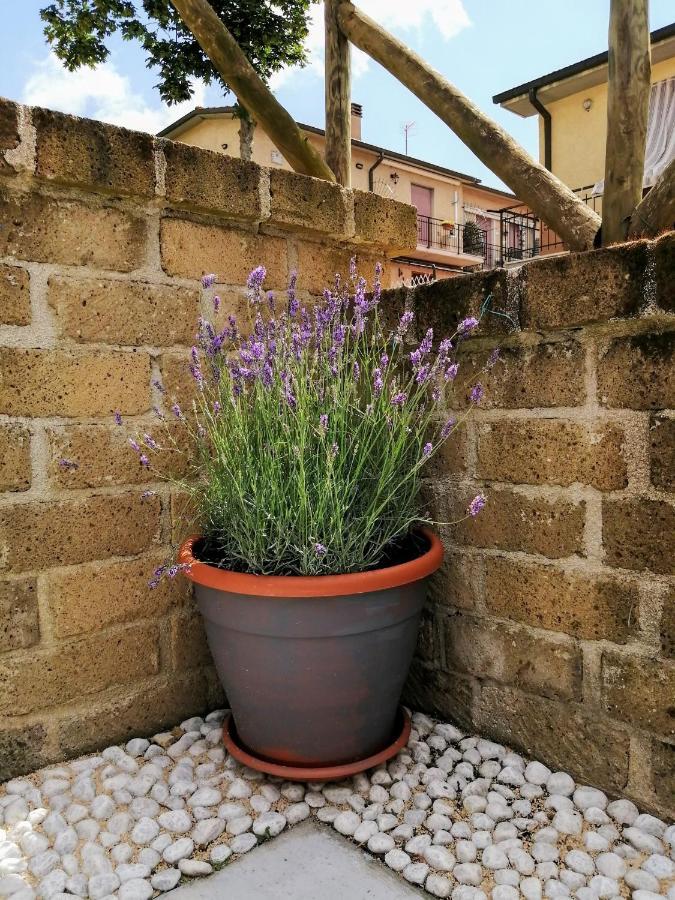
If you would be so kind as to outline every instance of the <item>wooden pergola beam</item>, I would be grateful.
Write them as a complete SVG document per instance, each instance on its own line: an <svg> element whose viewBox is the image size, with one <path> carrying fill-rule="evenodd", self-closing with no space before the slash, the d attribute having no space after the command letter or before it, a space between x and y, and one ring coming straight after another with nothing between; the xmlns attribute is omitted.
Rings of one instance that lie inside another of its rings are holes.
<svg viewBox="0 0 675 900"><path fill-rule="evenodd" d="M611 0L609 29L607 127L604 188L602 210L602 244L606 245L626 240L629 218L642 198L643 176L651 81L650 37L648 19L648 0Z"/></svg>
<svg viewBox="0 0 675 900"><path fill-rule="evenodd" d="M673 158L661 174L651 189L635 208L630 216L628 227L628 238L647 237L654 237L662 231L675 227L675 158Z"/></svg>
<svg viewBox="0 0 675 900"><path fill-rule="evenodd" d="M344 34L358 47L372 57L407 87L459 136L483 163L487 166L573 250L592 249L600 224L600 217L577 197L568 187L533 159L497 124L491 120L461 92L405 45L391 35L347 0L338 0L338 23Z"/></svg>
<svg viewBox="0 0 675 900"><path fill-rule="evenodd" d="M231 34L206 0L171 0L182 20L194 36L217 70L236 95L238 100L252 117L257 121L294 170L303 174L335 182L334 174L284 107L279 103L252 66Z"/></svg>
<svg viewBox="0 0 675 900"><path fill-rule="evenodd" d="M349 41L339 28L337 20L337 12L338 0L324 0L325 26L325 152L326 162L334 174L338 184L348 188L351 184L351 70Z"/></svg>

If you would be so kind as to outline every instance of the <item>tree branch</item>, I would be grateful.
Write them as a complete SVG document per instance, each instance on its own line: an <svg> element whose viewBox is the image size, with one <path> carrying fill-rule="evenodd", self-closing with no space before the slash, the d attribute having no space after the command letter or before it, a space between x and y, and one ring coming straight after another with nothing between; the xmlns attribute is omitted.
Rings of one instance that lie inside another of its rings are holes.
<svg viewBox="0 0 675 900"><path fill-rule="evenodd" d="M675 227L675 158L673 158L661 174L652 188L634 209L630 217L628 225L628 238L647 237L653 237L662 231Z"/></svg>

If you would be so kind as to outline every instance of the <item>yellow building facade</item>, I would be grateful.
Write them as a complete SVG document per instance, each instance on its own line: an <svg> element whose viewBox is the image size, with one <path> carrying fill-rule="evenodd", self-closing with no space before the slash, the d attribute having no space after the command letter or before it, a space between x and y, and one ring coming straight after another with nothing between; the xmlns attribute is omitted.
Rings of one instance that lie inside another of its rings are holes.
<svg viewBox="0 0 675 900"><path fill-rule="evenodd" d="M370 191L417 206L418 212L418 246L413 254L390 261L387 281L390 285L413 284L455 275L459 272L479 268L490 268L500 262L502 240L500 210L519 204L518 199L512 194L484 186L475 177L364 142L361 138L361 106L352 104L352 188ZM239 121L230 106L197 108L160 132L161 136L216 152L240 156ZM262 166L290 169L290 165L259 126L254 133L251 159ZM318 127L298 124L322 155L324 151L324 132Z"/></svg>

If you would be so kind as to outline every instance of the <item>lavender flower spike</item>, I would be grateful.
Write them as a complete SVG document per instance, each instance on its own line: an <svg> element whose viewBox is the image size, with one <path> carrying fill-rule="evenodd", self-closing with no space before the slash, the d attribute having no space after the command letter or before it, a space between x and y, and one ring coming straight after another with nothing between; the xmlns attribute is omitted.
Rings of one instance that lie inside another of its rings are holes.
<svg viewBox="0 0 675 900"><path fill-rule="evenodd" d="M317 556L322 557L327 553L327 549L324 545L319 542L314 544L314 551Z"/></svg>
<svg viewBox="0 0 675 900"><path fill-rule="evenodd" d="M487 501L487 500L484 494L478 494L471 501L467 509L467 513L472 517L476 517L484 507Z"/></svg>
<svg viewBox="0 0 675 900"><path fill-rule="evenodd" d="M478 318L472 317L468 317L459 323L457 330L459 334L464 334L468 333L473 330L478 326L479 322Z"/></svg>
<svg viewBox="0 0 675 900"><path fill-rule="evenodd" d="M431 453L433 449L433 446L431 442L427 442L424 446L423 449L422 454L423 452L423 457L428 457Z"/></svg>
<svg viewBox="0 0 675 900"><path fill-rule="evenodd" d="M327 414L324 414L320 415L320 426L323 432L325 433L328 427L328 416Z"/></svg>
<svg viewBox="0 0 675 900"><path fill-rule="evenodd" d="M121 426L122 424L122 417L120 412L116 411L114 415L116 425Z"/></svg>
<svg viewBox="0 0 675 900"><path fill-rule="evenodd" d="M479 404L484 394L484 390L481 384L477 383L471 391L470 395L471 403Z"/></svg>
<svg viewBox="0 0 675 900"><path fill-rule="evenodd" d="M201 279L201 282L204 289L207 289L213 286L217 279L217 275L213 273L209 274L205 274Z"/></svg>
<svg viewBox="0 0 675 900"><path fill-rule="evenodd" d="M451 416L444 424L441 430L441 437L443 440L447 439L456 423L456 420Z"/></svg>

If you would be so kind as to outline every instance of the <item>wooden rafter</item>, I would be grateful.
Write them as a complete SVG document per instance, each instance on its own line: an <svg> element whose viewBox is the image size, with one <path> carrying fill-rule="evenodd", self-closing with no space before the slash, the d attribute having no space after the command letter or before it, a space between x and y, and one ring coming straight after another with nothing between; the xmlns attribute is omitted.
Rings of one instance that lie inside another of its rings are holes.
<svg viewBox="0 0 675 900"><path fill-rule="evenodd" d="M338 183L346 187L350 187L351 179L351 124L350 49L348 40L338 27L337 18L337 0L325 0L324 6L325 20L325 148L326 162L333 172Z"/></svg>

